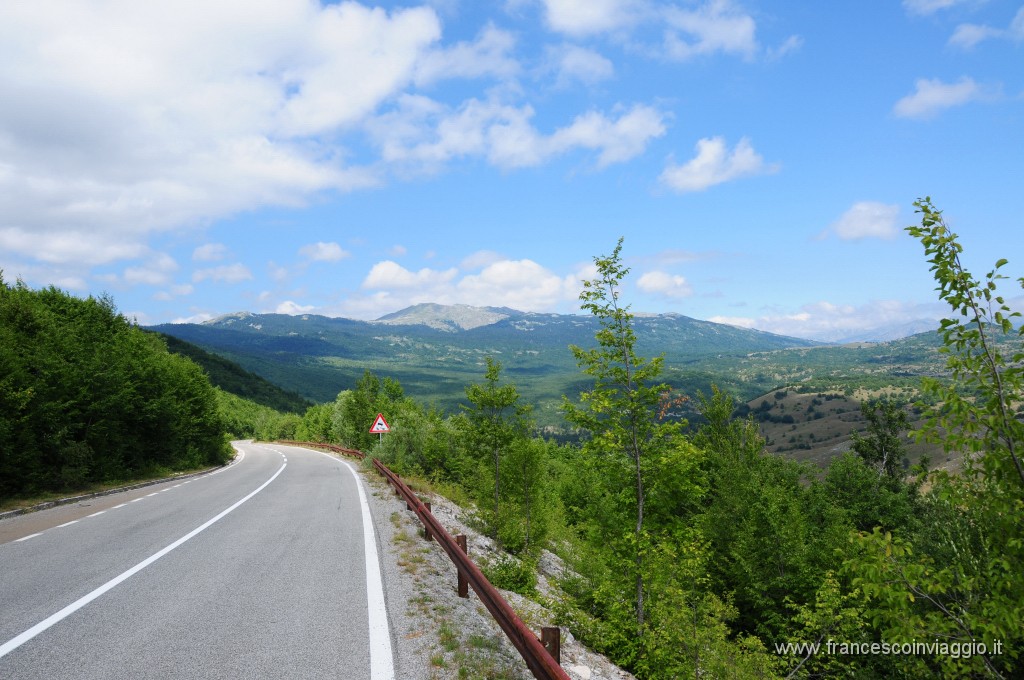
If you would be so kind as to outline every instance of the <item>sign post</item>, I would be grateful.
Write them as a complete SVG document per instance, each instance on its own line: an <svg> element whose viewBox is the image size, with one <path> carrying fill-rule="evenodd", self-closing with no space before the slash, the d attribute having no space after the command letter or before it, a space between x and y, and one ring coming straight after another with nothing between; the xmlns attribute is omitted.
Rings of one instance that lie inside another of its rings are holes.
<svg viewBox="0 0 1024 680"><path fill-rule="evenodd" d="M390 431L390 428L382 413L378 413L369 431L371 433L377 433L379 436L379 442L382 441L382 435Z"/></svg>

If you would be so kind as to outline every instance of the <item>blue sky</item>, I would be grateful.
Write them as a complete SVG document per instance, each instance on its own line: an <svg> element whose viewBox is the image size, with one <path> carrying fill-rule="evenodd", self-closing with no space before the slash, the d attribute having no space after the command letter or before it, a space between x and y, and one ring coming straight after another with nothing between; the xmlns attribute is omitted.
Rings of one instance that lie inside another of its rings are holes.
<svg viewBox="0 0 1024 680"><path fill-rule="evenodd" d="M623 296L635 312L670 312L810 338L832 339L942 313L921 247L902 231L914 218L913 200L930 194L966 247L965 262L980 275L1003 256L1013 277L1024 275L1024 225L1018 203L1024 182L1024 5L993 0L805 3L753 0L543 0L323 3L304 0L211 0L206 3L38 0L0 5L0 264L5 280L58 286L78 295L111 293L121 311L143 324L206 319L234 311L309 313L372 319L419 302L503 306L532 311L577 312L580 282L591 273L592 257L610 253L621 235L631 273Z"/></svg>

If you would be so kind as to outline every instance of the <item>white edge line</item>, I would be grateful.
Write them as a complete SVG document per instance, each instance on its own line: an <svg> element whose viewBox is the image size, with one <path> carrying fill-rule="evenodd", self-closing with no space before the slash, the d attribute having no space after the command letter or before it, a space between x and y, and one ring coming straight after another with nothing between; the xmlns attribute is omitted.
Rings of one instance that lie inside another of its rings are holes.
<svg viewBox="0 0 1024 680"><path fill-rule="evenodd" d="M247 501L265 488L278 477L285 468L286 464L280 467L266 482L243 498L214 517L176 541L79 599L12 639L0 646L0 659L15 649L99 597L200 533Z"/></svg>
<svg viewBox="0 0 1024 680"><path fill-rule="evenodd" d="M38 536L42 534L42 532L38 532L15 540L14 542L20 542L25 541Z"/></svg>
<svg viewBox="0 0 1024 680"><path fill-rule="evenodd" d="M304 449L323 455L343 465L349 470L355 481L361 507L367 587L368 620L370 644L370 680L394 680L395 675L389 626L386 613L386 604L373 524L367 497L364 490L363 483L356 471L350 464L326 453L309 449Z"/></svg>

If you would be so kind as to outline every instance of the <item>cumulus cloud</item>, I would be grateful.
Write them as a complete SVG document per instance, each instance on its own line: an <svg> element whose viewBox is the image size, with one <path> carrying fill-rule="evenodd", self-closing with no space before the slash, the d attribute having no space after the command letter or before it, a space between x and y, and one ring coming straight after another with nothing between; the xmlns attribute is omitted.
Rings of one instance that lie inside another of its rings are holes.
<svg viewBox="0 0 1024 680"><path fill-rule="evenodd" d="M687 60L695 57L719 52L749 58L753 57L759 49L756 37L756 23L752 17L725 0L712 0L694 9L685 9L674 6L665 9L664 16L669 29L665 32L664 55L673 60Z"/></svg>
<svg viewBox="0 0 1024 680"><path fill-rule="evenodd" d="M456 277L458 270L453 268L443 271L427 268L423 268L416 272L409 270L395 262L390 260L377 263L372 268L363 282L361 287L365 289L399 290L408 289L420 290L429 295L429 291L448 284Z"/></svg>
<svg viewBox="0 0 1024 680"><path fill-rule="evenodd" d="M909 13L919 15L929 15L941 10L950 8L960 4L965 4L976 0L903 0L903 6Z"/></svg>
<svg viewBox="0 0 1024 680"><path fill-rule="evenodd" d="M904 118L923 119L931 118L943 110L981 99L985 96L983 89L972 78L962 77L959 81L952 83L945 83L937 79L920 79L915 82L915 92L899 100L895 105L893 111L896 116Z"/></svg>
<svg viewBox="0 0 1024 680"><path fill-rule="evenodd" d="M733 318L732 325L741 325L779 334L830 342L852 337L864 337L880 330L898 327L906 328L908 333L923 332L926 321L935 320L933 328L938 328L938 321L944 312L940 305L932 303L924 304L893 300L882 300L860 305L839 304L827 301L820 301L800 306L799 311L775 312L751 319Z"/></svg>
<svg viewBox="0 0 1024 680"><path fill-rule="evenodd" d="M239 283L253 278L251 271L244 265L240 263L197 270L193 272L192 279L194 283L206 281L210 281L222 283Z"/></svg>
<svg viewBox="0 0 1024 680"><path fill-rule="evenodd" d="M123 274L123 279L125 283L132 285L140 284L154 286L161 286L170 282L171 276L179 267L173 257L164 253L157 253L141 266L126 268Z"/></svg>
<svg viewBox="0 0 1024 680"><path fill-rule="evenodd" d="M170 301L178 297L189 295L194 292L194 287L190 284L180 284L172 286L166 290L157 292L153 296L154 300L165 301Z"/></svg>
<svg viewBox="0 0 1024 680"><path fill-rule="evenodd" d="M317 191L358 189L379 182L375 172L347 164L335 140L311 144L310 137L352 128L413 79L417 61L440 37L439 21L431 8L383 10L351 2L328 5L273 0L257 3L227 0L215 3L150 5L98 2L55 8L49 1L8 6L0 23L0 91L17 94L0 107L0 135L4 140L4 159L0 174L0 247L39 261L102 264L141 256L152 233L201 223L245 209L267 205L299 205Z"/></svg>
<svg viewBox="0 0 1024 680"><path fill-rule="evenodd" d="M546 22L552 30L579 37L629 28L639 20L643 6L638 0L587 0L583 2L576 0L544 0Z"/></svg>
<svg viewBox="0 0 1024 680"><path fill-rule="evenodd" d="M712 316L707 320L716 323L725 324L742 328L755 328L757 322L755 319L747 317L723 316Z"/></svg>
<svg viewBox="0 0 1024 680"><path fill-rule="evenodd" d="M971 49L979 43L991 39L1007 39L1017 42L1024 41L1024 6L1017 11L1008 28L1004 29L983 25L965 23L958 26L949 40L950 45L966 49Z"/></svg>
<svg viewBox="0 0 1024 680"><path fill-rule="evenodd" d="M563 88L574 82L590 85L612 78L615 70L612 62L597 51L576 45L566 45L558 48L551 48L548 52L548 57L552 64L551 68L556 74L556 83Z"/></svg>
<svg viewBox="0 0 1024 680"><path fill-rule="evenodd" d="M617 119L595 110L578 116L569 124L546 136L531 123L535 111L529 105L515 106L490 99L486 101L471 98L455 110L423 96L403 96L394 112L381 117L370 126L386 160L396 163L405 163L426 170L460 157L483 157L498 168L511 169L535 166L576 149L590 150L597 153L597 167L603 167L632 159L643 152L650 141L665 134L664 114L650 106L637 105L619 113Z"/></svg>
<svg viewBox="0 0 1024 680"><path fill-rule="evenodd" d="M693 289L683 276L670 274L660 271L650 271L640 276L636 284L638 289L646 293L650 293L673 299L689 297L693 294Z"/></svg>
<svg viewBox="0 0 1024 680"><path fill-rule="evenodd" d="M670 162L661 175L659 180L671 189L680 192L693 192L702 191L712 186L741 178L777 172L780 167L776 164L769 164L755 151L747 138L742 138L730 153L723 137L714 137L699 140L696 146L697 156L684 164L677 165Z"/></svg>
<svg viewBox="0 0 1024 680"><path fill-rule="evenodd" d="M318 242L300 247L299 254L312 261L329 262L336 262L351 256L351 253L344 250L336 242Z"/></svg>
<svg viewBox="0 0 1024 680"><path fill-rule="evenodd" d="M286 300L276 306L275 312L280 314L295 315L303 314L311 312L316 308L311 305L302 305L290 300Z"/></svg>
<svg viewBox="0 0 1024 680"><path fill-rule="evenodd" d="M485 27L473 42L462 42L450 47L437 47L425 53L415 66L414 81L419 86L431 85L440 79L494 77L500 79L509 79L515 77L521 68L517 60L511 55L516 43L514 36L510 33L497 28L492 24Z"/></svg>
<svg viewBox="0 0 1024 680"><path fill-rule="evenodd" d="M897 221L900 210L899 205L868 201L862 201L854 204L835 222L829 226L822 236L833 234L841 240L859 240L867 238L893 239L899 232Z"/></svg>
<svg viewBox="0 0 1024 680"><path fill-rule="evenodd" d="M193 261L206 262L219 261L224 259L228 254L228 248L224 244L218 243L208 243L194 249L192 256Z"/></svg>
<svg viewBox="0 0 1024 680"><path fill-rule="evenodd" d="M465 304L477 306L502 306L531 311L553 310L563 303L578 299L583 272L560 275L531 260L513 260L498 258L493 253L481 252L463 262L461 267L442 270L425 268L413 272L389 260L376 263L360 286L368 294L349 298L344 304L344 313L373 318L418 303Z"/></svg>
<svg viewBox="0 0 1024 680"><path fill-rule="evenodd" d="M516 261L510 260L494 263L486 267L478 274L465 276L457 285L458 299L469 304L492 306L505 306L517 309L551 309L560 302L577 296L579 288L578 280L574 276L560 277L532 260L525 259Z"/></svg>

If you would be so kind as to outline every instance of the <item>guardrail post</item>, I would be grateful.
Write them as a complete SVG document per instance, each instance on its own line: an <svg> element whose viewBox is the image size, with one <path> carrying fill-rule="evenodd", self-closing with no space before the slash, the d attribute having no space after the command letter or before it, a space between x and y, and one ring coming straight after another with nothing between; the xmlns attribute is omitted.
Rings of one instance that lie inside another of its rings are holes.
<svg viewBox="0 0 1024 680"><path fill-rule="evenodd" d="M424 522L424 535L426 540L429 541L434 540L428 526ZM431 503L428 501L422 502L428 513L431 513Z"/></svg>
<svg viewBox="0 0 1024 680"><path fill-rule="evenodd" d="M457 568L458 582L458 596L461 598L469 598L468 589L468 581L462 571ZM460 534L455 537L456 543L463 553L468 555L467 540L466 536Z"/></svg>
<svg viewBox="0 0 1024 680"><path fill-rule="evenodd" d="M541 632L541 643L558 664L561 664L560 649L560 627L542 627Z"/></svg>

